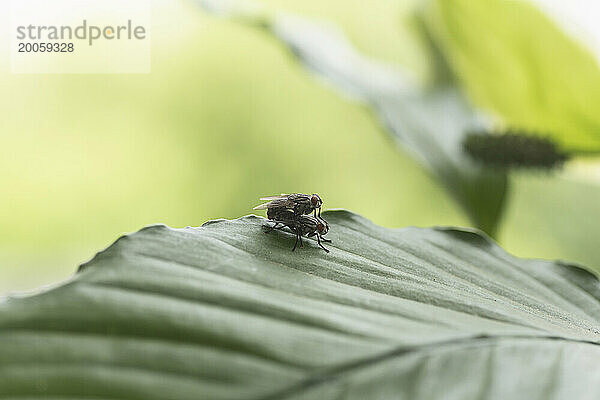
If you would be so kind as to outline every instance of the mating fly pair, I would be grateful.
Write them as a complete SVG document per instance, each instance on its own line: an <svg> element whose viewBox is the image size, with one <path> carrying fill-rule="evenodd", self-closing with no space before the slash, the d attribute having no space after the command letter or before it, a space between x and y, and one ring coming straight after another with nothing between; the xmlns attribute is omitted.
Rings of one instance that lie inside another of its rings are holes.
<svg viewBox="0 0 600 400"><path fill-rule="evenodd" d="M296 241L292 250L296 249L298 242L300 242L300 247L303 247L302 236L312 237L315 236L319 245L324 251L329 252L320 242L330 242L332 241L321 237L326 234L329 228L327 222L320 217L322 201L320 197L316 194L309 195L297 193L288 195L272 196L260 199L269 201L254 208L255 209L267 209L267 217L276 223L266 233L278 228L278 226L287 227L296 235ZM315 216L306 215L311 213Z"/></svg>

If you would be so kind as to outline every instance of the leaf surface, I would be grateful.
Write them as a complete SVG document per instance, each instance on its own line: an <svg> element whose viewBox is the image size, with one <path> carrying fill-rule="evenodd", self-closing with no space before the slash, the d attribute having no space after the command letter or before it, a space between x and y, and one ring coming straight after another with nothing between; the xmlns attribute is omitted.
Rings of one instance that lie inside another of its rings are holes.
<svg viewBox="0 0 600 400"><path fill-rule="evenodd" d="M579 267L556 262L518 259L508 254L479 232L449 228L423 229L418 228L386 229L348 211L330 211L323 214L330 224L331 251L328 255L307 239L304 247L292 252L293 234L281 231L264 234L265 219L251 216L235 220L216 220L197 228L176 229L155 225L123 237L88 263L67 283L34 296L9 298L0 303L0 398L243 399L476 399L480 398L543 399L597 398L600 394L598 379L600 375L600 286L597 278Z"/></svg>

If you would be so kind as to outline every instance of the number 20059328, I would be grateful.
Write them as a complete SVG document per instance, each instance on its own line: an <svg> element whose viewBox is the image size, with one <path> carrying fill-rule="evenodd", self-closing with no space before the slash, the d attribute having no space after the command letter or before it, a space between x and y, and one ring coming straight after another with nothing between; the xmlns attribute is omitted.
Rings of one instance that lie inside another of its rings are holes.
<svg viewBox="0 0 600 400"><path fill-rule="evenodd" d="M53 53L51 52L60 53L70 53L74 52L74 43L36 43L18 43L18 52L22 53L25 52L29 53L32 52L44 52Z"/></svg>

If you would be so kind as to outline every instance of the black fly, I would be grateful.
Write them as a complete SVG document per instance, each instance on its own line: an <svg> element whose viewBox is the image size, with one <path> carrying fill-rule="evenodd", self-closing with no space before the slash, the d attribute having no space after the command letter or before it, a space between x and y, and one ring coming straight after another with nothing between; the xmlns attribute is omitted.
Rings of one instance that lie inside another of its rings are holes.
<svg viewBox="0 0 600 400"><path fill-rule="evenodd" d="M293 252L300 241L300 247L303 247L302 236L312 237L316 236L318 244L323 250L329 253L329 250L324 247L321 242L330 242L332 241L321 237L328 232L329 227L326 221L323 218L304 215L297 215L292 211L288 209L275 209L277 210L268 209L269 218L275 222L275 225L269 228L268 233L274 229L277 229L280 224L289 228L296 236L296 241L292 250Z"/></svg>
<svg viewBox="0 0 600 400"><path fill-rule="evenodd" d="M292 210L296 216L307 214L314 213L314 217L317 217L317 209L319 210L318 215L319 219L320 216L322 201L320 197L316 194L309 195L300 193L296 193L292 194L284 194L277 196L262 197L261 200L269 201L253 208L256 210L263 209L272 210Z"/></svg>

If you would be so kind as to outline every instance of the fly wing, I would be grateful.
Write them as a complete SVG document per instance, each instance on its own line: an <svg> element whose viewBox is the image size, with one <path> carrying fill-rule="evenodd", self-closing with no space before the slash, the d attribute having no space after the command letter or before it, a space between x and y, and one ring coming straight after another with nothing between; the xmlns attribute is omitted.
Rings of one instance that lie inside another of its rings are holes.
<svg viewBox="0 0 600 400"><path fill-rule="evenodd" d="M280 196L273 196L261 198L261 200L271 200L267 202L253 208L256 210L271 208L288 208L293 207L294 203L289 199L287 195L282 195Z"/></svg>
<svg viewBox="0 0 600 400"><path fill-rule="evenodd" d="M282 195L278 195L263 197L259 199L267 201L275 200L285 198L289 197L288 196L287 194L280 194Z"/></svg>

